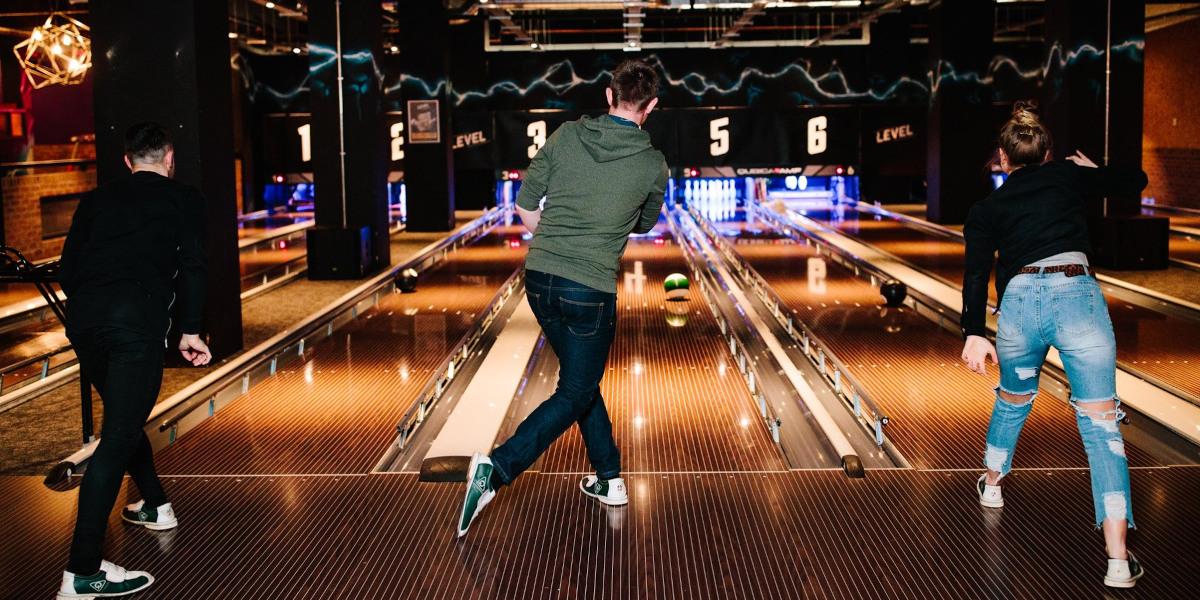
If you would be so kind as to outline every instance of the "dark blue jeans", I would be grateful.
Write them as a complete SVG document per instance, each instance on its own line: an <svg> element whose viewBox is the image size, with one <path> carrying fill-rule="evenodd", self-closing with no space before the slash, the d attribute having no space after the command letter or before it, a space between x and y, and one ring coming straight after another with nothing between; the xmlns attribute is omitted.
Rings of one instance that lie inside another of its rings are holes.
<svg viewBox="0 0 1200 600"><path fill-rule="evenodd" d="M601 480L620 476L620 454L613 439L611 423L599 388L615 332L616 295L591 288L564 278L535 271L526 271L526 293L529 304L560 363L557 390L521 423L512 437L492 452L491 458L501 481L507 485L532 465L545 450L574 423L578 423L591 464Z"/></svg>

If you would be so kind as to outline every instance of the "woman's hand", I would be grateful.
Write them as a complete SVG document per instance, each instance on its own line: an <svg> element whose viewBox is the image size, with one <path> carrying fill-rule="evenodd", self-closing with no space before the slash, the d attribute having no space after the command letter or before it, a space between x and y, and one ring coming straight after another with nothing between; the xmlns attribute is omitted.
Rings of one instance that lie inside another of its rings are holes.
<svg viewBox="0 0 1200 600"><path fill-rule="evenodd" d="M1078 149L1075 154L1066 157L1066 160L1070 161L1081 167L1096 168L1099 166L1080 151Z"/></svg>
<svg viewBox="0 0 1200 600"><path fill-rule="evenodd" d="M997 355L994 347L986 338L979 336L968 336L964 346L961 358L970 370L982 375L986 375L986 360L989 356L994 364L998 363Z"/></svg>

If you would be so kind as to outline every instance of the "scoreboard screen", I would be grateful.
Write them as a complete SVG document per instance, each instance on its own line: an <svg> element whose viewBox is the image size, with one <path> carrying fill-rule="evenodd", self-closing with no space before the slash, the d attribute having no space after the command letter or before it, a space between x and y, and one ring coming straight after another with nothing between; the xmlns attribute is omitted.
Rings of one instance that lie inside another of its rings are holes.
<svg viewBox="0 0 1200 600"><path fill-rule="evenodd" d="M671 167L719 167L758 168L782 166L802 167L883 163L897 170L913 171L923 169L923 154L917 146L922 143L920 114L893 116L867 113L856 107L803 108L790 111L769 111L734 108L659 109L652 112L644 126L656 148L662 151ZM527 168L530 161L563 123L578 119L585 113L566 110L462 110L450 112L453 134L447 142L453 146L456 168L482 170L518 170ZM269 114L263 124L264 163L268 173L311 172L311 117L308 113ZM403 112L397 111L385 113L390 170L402 172L407 133ZM863 137L862 126L880 130L880 143Z"/></svg>

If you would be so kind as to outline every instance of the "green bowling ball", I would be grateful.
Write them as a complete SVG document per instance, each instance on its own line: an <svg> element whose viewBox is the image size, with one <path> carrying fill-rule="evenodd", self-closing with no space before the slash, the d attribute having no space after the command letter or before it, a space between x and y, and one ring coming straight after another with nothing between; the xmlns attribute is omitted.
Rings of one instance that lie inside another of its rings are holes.
<svg viewBox="0 0 1200 600"><path fill-rule="evenodd" d="M671 300L686 299L688 295L689 281L684 274L674 273L667 276L664 281L664 289L667 298Z"/></svg>

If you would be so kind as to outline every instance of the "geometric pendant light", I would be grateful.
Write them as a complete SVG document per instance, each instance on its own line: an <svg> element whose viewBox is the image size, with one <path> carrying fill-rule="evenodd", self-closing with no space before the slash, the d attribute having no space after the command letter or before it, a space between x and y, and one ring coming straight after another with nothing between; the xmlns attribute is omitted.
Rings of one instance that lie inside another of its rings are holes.
<svg viewBox="0 0 1200 600"><path fill-rule="evenodd" d="M29 38L14 46L14 52L32 86L37 89L54 84L72 85L81 83L88 69L92 66L90 40L84 35L90 28L78 20L59 13L52 13L41 26L34 28Z"/></svg>

